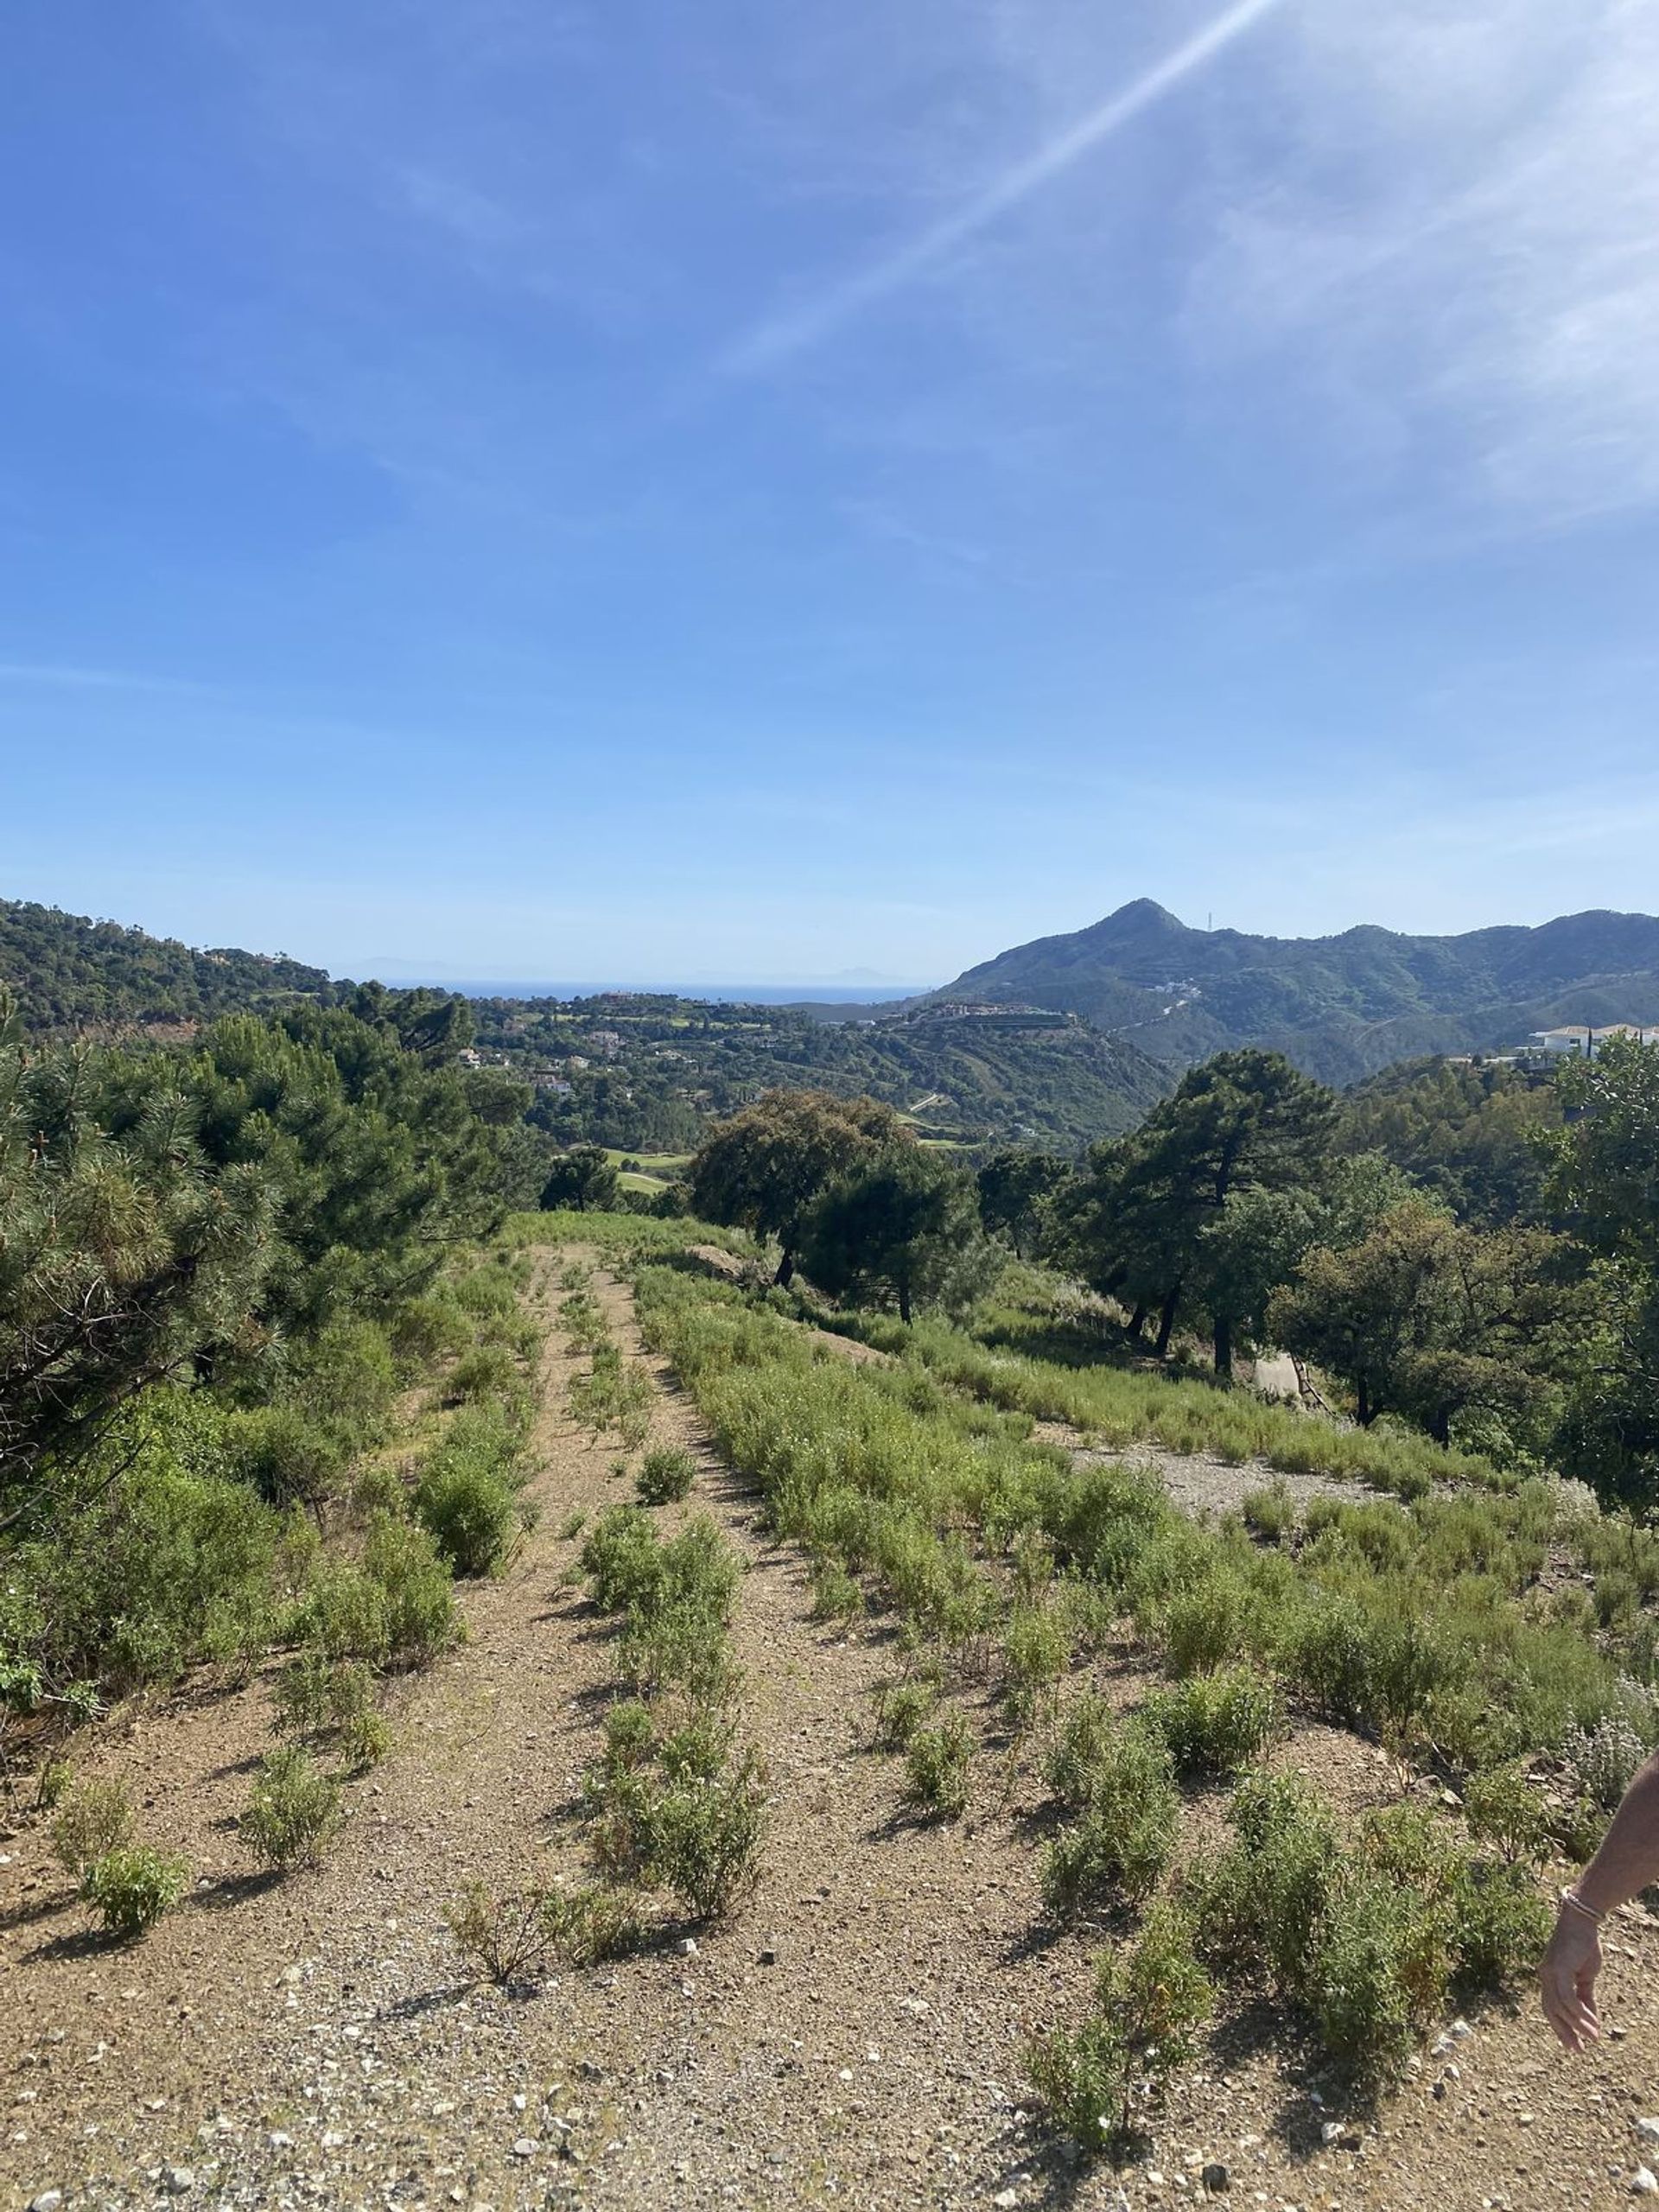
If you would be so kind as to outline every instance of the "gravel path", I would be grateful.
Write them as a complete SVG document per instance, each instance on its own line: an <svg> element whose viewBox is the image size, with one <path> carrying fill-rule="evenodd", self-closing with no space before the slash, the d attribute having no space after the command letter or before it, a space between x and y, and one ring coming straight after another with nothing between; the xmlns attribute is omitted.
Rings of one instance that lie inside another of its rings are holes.
<svg viewBox="0 0 1659 2212"><path fill-rule="evenodd" d="M467 1592L467 1645L393 1693L394 1754L354 1795L349 1836L323 1869L271 1885L251 1878L232 1825L270 1725L266 1688L180 1696L103 1738L89 1765L132 1777L155 1838L190 1853L206 1878L192 1901L136 1950L90 1945L34 1825L4 1844L0 2024L9 2103L0 2204L80 2206L672 2207L1072 2205L1099 2212L1193 2202L1206 2160L1230 2167L1232 2199L1253 2206L1457 2212L1622 2201L1637 2158L1634 2118L1659 2106L1650 2082L1659 1949L1645 1924L1619 1923L1607 1975L1608 2012L1632 2032L1569 2069L1530 2013L1491 2018L1422 2065L1377 2128L1349 2124L1332 2088L1234 2020L1177 2094L1149 2158L1118 2175L1071 2165L1020 2112L1020 2047L1027 2030L1078 2014L1089 1987L1089 1944L1044 1940L1035 1912L1037 1785L1001 1741L988 1702L976 1707L988 1744L970 1819L935 1829L897 1821L895 1768L867 1747L870 1695L895 1662L878 1627L848 1634L814 1624L799 1560L756 1534L755 1499L709 1457L690 1406L661 1372L654 1441L690 1443L707 1470L690 1507L714 1510L748 1560L734 1634L747 1680L743 1726L769 1758L776 1801L760 1891L729 1929L664 1938L645 1954L513 1996L467 1985L441 1917L443 1904L470 1875L505 1888L581 1864L570 1802L613 1681L607 1628L560 1583L575 1547L559 1528L620 1495L612 1447L573 1434L562 1413L571 1362L548 1352L537 1528L505 1578ZM1386 1769L1351 1737L1306 1729L1281 1751L1351 1806L1387 1789ZM601 1275L600 1294L631 1352L639 1351L625 1292ZM1193 1804L1192 1834L1217 1832L1219 1800ZM1128 1666L1101 1678L1124 1701L1142 1679Z"/></svg>

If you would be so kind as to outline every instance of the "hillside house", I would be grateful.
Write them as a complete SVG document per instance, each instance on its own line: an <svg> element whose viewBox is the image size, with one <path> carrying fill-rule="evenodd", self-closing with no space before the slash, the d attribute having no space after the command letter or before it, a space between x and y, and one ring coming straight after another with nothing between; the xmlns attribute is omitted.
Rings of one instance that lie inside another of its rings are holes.
<svg viewBox="0 0 1659 2212"><path fill-rule="evenodd" d="M1566 1025L1533 1033L1532 1048L1553 1058L1573 1055L1593 1058L1598 1048L1611 1038L1630 1037L1645 1046L1659 1045L1659 1025L1640 1025L1623 1021L1600 1025Z"/></svg>

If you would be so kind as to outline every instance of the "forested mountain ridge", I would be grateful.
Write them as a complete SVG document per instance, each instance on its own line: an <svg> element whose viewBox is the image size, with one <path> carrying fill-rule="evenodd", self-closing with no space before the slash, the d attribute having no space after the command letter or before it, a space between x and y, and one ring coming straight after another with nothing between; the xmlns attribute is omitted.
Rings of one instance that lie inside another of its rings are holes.
<svg viewBox="0 0 1659 2212"><path fill-rule="evenodd" d="M968 1141L1032 1141L1069 1150L1131 1127L1168 1087L1167 1071L1134 1046L1077 1020L1038 1029L927 1014L826 1024L814 1008L702 1002L655 994L621 993L584 1000L476 1000L450 1041L464 1046L475 1021L482 1053L537 1081L537 1123L563 1142L594 1141L630 1150L683 1150L698 1142L707 1121L779 1084L813 1084L849 1094L865 1090L903 1109L924 1102L923 1122L936 1134ZM354 1003L355 986L299 962L232 949L199 950L120 925L24 902L0 901L0 984L11 989L27 1029L37 1036L200 1023L230 1012L266 1013L303 998L323 1006Z"/></svg>
<svg viewBox="0 0 1659 2212"><path fill-rule="evenodd" d="M1151 899L1138 899L1081 931L1034 940L969 969L937 995L938 999L1034 1004L1078 1014L1173 1067L1246 1043L1279 1050L1326 1082L1350 1083L1395 1062L1432 1054L1502 1049L1558 1022L1659 1021L1659 918L1598 911L1563 917L1535 927L1500 925L1452 937L1412 936L1364 925L1326 938L1287 939L1190 928Z"/></svg>
<svg viewBox="0 0 1659 2212"><path fill-rule="evenodd" d="M200 950L110 921L76 916L40 904L0 899L0 983L10 988L29 1029L47 1032L210 1020L226 1012L258 1010L297 995L327 1001L336 990L327 973L281 955L269 957L232 948Z"/></svg>

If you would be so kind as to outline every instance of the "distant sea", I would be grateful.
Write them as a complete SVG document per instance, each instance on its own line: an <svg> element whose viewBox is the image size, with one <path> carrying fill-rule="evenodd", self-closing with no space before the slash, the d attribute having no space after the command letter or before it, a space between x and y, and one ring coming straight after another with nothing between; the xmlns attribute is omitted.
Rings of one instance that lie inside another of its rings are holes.
<svg viewBox="0 0 1659 2212"><path fill-rule="evenodd" d="M424 983L435 988L474 998L531 999L546 997L564 1000L589 997L610 992L664 994L706 1002L766 1005L808 1003L835 1005L884 1003L913 996L935 988L931 985L849 983L846 984L613 984L563 981L487 981L398 977L392 981L392 988L410 988Z"/></svg>

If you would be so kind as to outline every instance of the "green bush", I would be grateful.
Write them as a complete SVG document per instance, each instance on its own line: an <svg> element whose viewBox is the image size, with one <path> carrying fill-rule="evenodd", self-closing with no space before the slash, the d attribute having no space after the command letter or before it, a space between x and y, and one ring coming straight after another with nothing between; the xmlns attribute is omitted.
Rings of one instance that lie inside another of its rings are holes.
<svg viewBox="0 0 1659 2212"><path fill-rule="evenodd" d="M1137 2091L1148 2111L1161 2100L1170 2076L1194 2056L1199 2031L1213 2012L1213 1991L1193 1952L1191 1928L1181 1913L1166 1904L1149 1914L1139 1942L1128 1952L1105 1953L1096 1965L1096 2012L1078 2031L1056 2031L1027 2048L1027 2070L1036 2093L1051 2116L1086 2153L1096 2154L1128 2139L1135 2132Z"/></svg>
<svg viewBox="0 0 1659 2212"><path fill-rule="evenodd" d="M522 1443L517 1432L499 1410L468 1408L457 1417L424 1460L413 1497L414 1510L455 1573L474 1576L499 1573L521 1535L526 1519L520 1497Z"/></svg>
<svg viewBox="0 0 1659 2212"><path fill-rule="evenodd" d="M1297 1508L1288 1486L1281 1477L1267 1486L1247 1493L1242 1502L1242 1515L1245 1526L1256 1536L1269 1543L1281 1544L1294 1531L1297 1522Z"/></svg>
<svg viewBox="0 0 1659 2212"><path fill-rule="evenodd" d="M842 1622L860 1618L866 1611L865 1593L860 1583L833 1559L819 1558L813 1560L809 1571L813 1594L812 1616L817 1621Z"/></svg>
<svg viewBox="0 0 1659 2212"><path fill-rule="evenodd" d="M935 1726L917 1729L907 1746L904 1802L921 1812L938 1818L957 1819L966 1811L969 1801L970 1768L976 1740L966 1718L954 1712Z"/></svg>
<svg viewBox="0 0 1659 2212"><path fill-rule="evenodd" d="M602 1885L587 1885L574 1890L552 1889L543 1893L539 1902L541 1929L556 1954L575 1966L588 1966L625 1955L638 1948L645 1936L645 1923L639 1898L633 1891Z"/></svg>
<svg viewBox="0 0 1659 2212"><path fill-rule="evenodd" d="M1171 1860L1179 1834L1180 1802L1172 1777L1170 1755L1160 1738L1136 1726L1123 1730L1094 1751L1085 1778L1082 1820L1052 1840L1044 1855L1040 1878L1045 1906L1061 1919L1149 1895Z"/></svg>
<svg viewBox="0 0 1659 2212"><path fill-rule="evenodd" d="M1021 1605L1010 1616L1002 1640L1004 1694L1011 1713L1020 1721L1028 1720L1044 1698L1051 1694L1065 1672L1071 1658L1071 1639L1066 1622L1056 1610Z"/></svg>
<svg viewBox="0 0 1659 2212"><path fill-rule="evenodd" d="M589 1583L592 1599L602 1612L630 1611L647 1605L663 1573L662 1547L652 1520L639 1506L617 1505L605 1510L586 1535L578 1555L578 1565Z"/></svg>
<svg viewBox="0 0 1659 2212"><path fill-rule="evenodd" d="M1184 1885L1194 1910L1203 1955L1235 1974L1294 1997L1311 1986L1316 1948L1341 1851L1331 1816L1313 1789L1299 1777L1255 1775L1240 1784L1228 1809L1236 1841L1219 1856L1198 1861L1188 1872Z"/></svg>
<svg viewBox="0 0 1659 2212"><path fill-rule="evenodd" d="M240 1829L256 1859L267 1867L283 1872L296 1866L318 1864L344 1817L340 1783L318 1769L303 1748L289 1745L266 1755L252 1789L250 1803L241 1818Z"/></svg>
<svg viewBox="0 0 1659 2212"><path fill-rule="evenodd" d="M1144 1721L1163 1736L1177 1770L1184 1773L1224 1776L1236 1773L1256 1758L1271 1740L1279 1723L1278 1697L1271 1680L1254 1669L1237 1666L1191 1677L1170 1689L1150 1696L1142 1708Z"/></svg>
<svg viewBox="0 0 1659 2212"><path fill-rule="evenodd" d="M92 1864L122 1849L131 1841L137 1817L125 1783L112 1780L87 1780L75 1785L57 1813L50 1830L54 1853L67 1872L79 1881Z"/></svg>
<svg viewBox="0 0 1659 2212"><path fill-rule="evenodd" d="M646 1452L636 1477L636 1492L642 1504L652 1506L684 1500L694 1488L699 1471L696 1460L690 1452L679 1447L662 1446Z"/></svg>
<svg viewBox="0 0 1659 2212"><path fill-rule="evenodd" d="M456 1641L459 1632L449 1574L428 1531L395 1516L381 1513L372 1521L364 1552L364 1570L384 1598L386 1663L397 1669L412 1669L429 1663Z"/></svg>
<svg viewBox="0 0 1659 2212"><path fill-rule="evenodd" d="M1541 1793L1529 1783L1523 1767L1508 1766L1471 1774L1464 1790L1465 1814L1472 1835L1495 1844L1510 1862L1541 1863L1549 1851L1549 1815Z"/></svg>
<svg viewBox="0 0 1659 2212"><path fill-rule="evenodd" d="M938 1688L926 1681L912 1680L887 1684L877 1693L876 1737L881 1747L891 1751L906 1751L921 1726L938 1705Z"/></svg>
<svg viewBox="0 0 1659 2212"><path fill-rule="evenodd" d="M1058 1730L1043 1761L1043 1775L1055 1798L1073 1813L1084 1810L1093 1799L1099 1769L1116 1746L1120 1726L1118 1716L1109 1702L1092 1691L1086 1691L1074 1702Z"/></svg>
<svg viewBox="0 0 1659 2212"><path fill-rule="evenodd" d="M700 1921L723 1917L758 1878L760 1849L765 1835L768 1802L765 1765L758 1752L751 1749L730 1769L715 1777L686 1777L671 1783L654 1797L650 1812L646 1861L653 1878L675 1891L689 1911Z"/></svg>
<svg viewBox="0 0 1659 2212"><path fill-rule="evenodd" d="M353 1726L373 1706L374 1680L367 1667L357 1661L331 1659L324 1651L314 1649L301 1652L288 1662L278 1679L275 1693L279 1726L298 1738L327 1736Z"/></svg>
<svg viewBox="0 0 1659 2212"><path fill-rule="evenodd" d="M130 1939L144 1933L183 1898L190 1882L189 1863L181 1857L162 1853L147 1846L127 1844L107 1851L86 1866L81 1876L80 1895L111 1934Z"/></svg>
<svg viewBox="0 0 1659 2212"><path fill-rule="evenodd" d="M464 1404L486 1404L497 1401L511 1403L524 1397L524 1386L519 1369L510 1350L502 1344L477 1344L459 1357L443 1382L444 1396L451 1402Z"/></svg>

